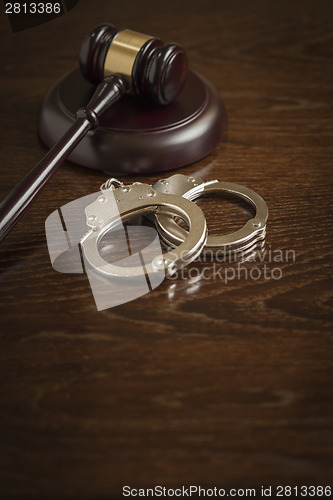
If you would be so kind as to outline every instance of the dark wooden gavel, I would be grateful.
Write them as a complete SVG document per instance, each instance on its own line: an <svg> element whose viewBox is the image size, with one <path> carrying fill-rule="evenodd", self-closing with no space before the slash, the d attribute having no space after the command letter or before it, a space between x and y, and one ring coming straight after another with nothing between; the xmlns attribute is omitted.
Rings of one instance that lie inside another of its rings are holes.
<svg viewBox="0 0 333 500"><path fill-rule="evenodd" d="M127 92L161 105L167 104L173 101L179 93L185 81L187 73L187 57L181 46L173 43L165 44L159 39L128 30L118 30L110 24L97 26L85 39L80 50L80 67L86 78L93 83L99 84L92 98L86 107L79 109L76 114L76 120L67 132L59 141L34 168L7 196L0 205L0 242L6 236L60 166L88 131L98 127L101 115Z"/></svg>

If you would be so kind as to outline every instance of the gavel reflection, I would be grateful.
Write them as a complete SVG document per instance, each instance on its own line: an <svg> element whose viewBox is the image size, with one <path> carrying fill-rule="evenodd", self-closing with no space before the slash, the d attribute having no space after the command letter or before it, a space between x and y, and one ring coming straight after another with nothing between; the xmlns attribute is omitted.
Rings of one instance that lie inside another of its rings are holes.
<svg viewBox="0 0 333 500"><path fill-rule="evenodd" d="M182 47L175 43L164 44L160 39L127 30L118 30L110 24L97 26L85 39L80 50L80 66L83 74L90 81L98 85L94 94L87 106L78 110L73 124L61 139L50 150L46 155L21 181L0 204L0 242L4 239L35 198L88 131L98 127L102 114L127 92L160 105L171 103L178 95L185 81L187 73L187 57Z"/></svg>

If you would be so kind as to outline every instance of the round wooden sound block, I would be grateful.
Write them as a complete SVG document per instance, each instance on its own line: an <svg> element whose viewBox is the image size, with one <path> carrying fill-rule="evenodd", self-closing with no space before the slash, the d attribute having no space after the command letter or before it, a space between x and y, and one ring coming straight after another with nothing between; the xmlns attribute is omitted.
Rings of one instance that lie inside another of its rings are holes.
<svg viewBox="0 0 333 500"><path fill-rule="evenodd" d="M131 174L163 171L178 168L196 161L210 153L224 137L226 130L226 116L224 106L218 93L207 81L197 74L190 72L180 94L174 102L165 106L156 106L132 96L127 95L106 111L102 117L100 126L86 135L71 154L69 160L80 165L103 171L109 174ZM96 87L84 79L79 70L75 70L57 81L50 89L44 99L38 121L38 130L40 138L48 147L52 147L70 127L74 121L76 111L88 103Z"/></svg>

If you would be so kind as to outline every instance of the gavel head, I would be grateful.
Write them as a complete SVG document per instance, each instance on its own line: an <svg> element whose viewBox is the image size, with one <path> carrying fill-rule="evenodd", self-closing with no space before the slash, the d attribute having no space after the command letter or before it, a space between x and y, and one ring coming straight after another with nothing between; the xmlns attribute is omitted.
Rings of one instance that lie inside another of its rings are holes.
<svg viewBox="0 0 333 500"><path fill-rule="evenodd" d="M103 24L95 28L84 40L80 52L80 67L85 77L90 81L97 84L110 74L118 74L123 77L130 92L159 104L167 104L173 101L179 93L186 79L188 66L186 54L181 46L174 43L164 44L160 39L134 32L130 30L118 30L110 24Z"/></svg>

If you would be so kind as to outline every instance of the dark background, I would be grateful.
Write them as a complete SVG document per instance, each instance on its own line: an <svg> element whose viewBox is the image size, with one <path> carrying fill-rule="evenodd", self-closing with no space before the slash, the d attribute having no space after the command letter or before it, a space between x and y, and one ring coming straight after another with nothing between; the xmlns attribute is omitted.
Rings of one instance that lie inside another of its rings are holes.
<svg viewBox="0 0 333 500"><path fill-rule="evenodd" d="M191 485L245 488L263 485L328 485L333 478L332 329L332 159L333 147L332 98L333 14L331 1L173 1L159 4L150 0L120 2L81 0L73 10L49 23L13 35L5 15L1 16L0 194L2 198L42 156L46 149L36 137L36 118L44 95L54 81L77 66L77 56L83 37L95 25L105 21L180 43L186 48L192 69L204 75L220 92L229 113L228 137L209 157L179 172L243 184L263 195L270 209L266 246L274 250L295 249L296 261L282 262L283 279L234 280L225 285L222 281L167 280L151 293L125 305L97 312L86 276L58 274L50 265L44 231L45 217L68 202L97 190L105 176L66 162L0 248L1 327L0 428L0 498L117 498L126 484L136 487ZM206 212L211 233L227 232L245 222L249 214L235 203L210 198L199 202ZM146 182L155 182L159 176L144 176ZM248 270L259 263L247 263Z"/></svg>

